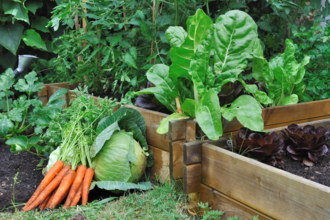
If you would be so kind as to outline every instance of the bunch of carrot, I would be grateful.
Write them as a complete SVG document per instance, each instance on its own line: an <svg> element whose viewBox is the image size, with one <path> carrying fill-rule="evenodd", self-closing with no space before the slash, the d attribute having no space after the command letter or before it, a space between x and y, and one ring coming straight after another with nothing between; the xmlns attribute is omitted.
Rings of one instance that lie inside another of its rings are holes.
<svg viewBox="0 0 330 220"><path fill-rule="evenodd" d="M71 169L70 165L64 165L63 161L58 160L49 171L25 206L23 208L24 212L32 210L39 206L40 210L47 208L53 209L61 203L67 195L65 203L63 207L67 209L70 206L76 206L82 197L82 205L87 205L89 191L90 185L94 175L94 171L92 168L88 168L84 165L79 166L76 171Z"/></svg>

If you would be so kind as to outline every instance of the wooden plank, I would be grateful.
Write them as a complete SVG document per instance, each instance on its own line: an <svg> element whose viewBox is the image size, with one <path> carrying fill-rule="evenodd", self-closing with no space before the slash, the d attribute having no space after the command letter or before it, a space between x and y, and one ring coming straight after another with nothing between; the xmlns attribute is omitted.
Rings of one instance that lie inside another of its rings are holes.
<svg viewBox="0 0 330 220"><path fill-rule="evenodd" d="M151 176L150 178L158 181L162 183L163 183L169 180L170 176L170 172L169 165L170 157L169 152L163 150L149 145L150 150L153 152L153 165L151 168Z"/></svg>
<svg viewBox="0 0 330 220"><path fill-rule="evenodd" d="M259 216L258 217L259 220L268 220L273 219L266 215L251 208L215 190L203 184L201 184L200 189L200 202L204 203L208 202L212 208L212 210L216 210L223 211L224 213L221 219L228 219L228 217L234 217L235 215L239 218L246 219L252 219L254 215L255 216Z"/></svg>
<svg viewBox="0 0 330 220"><path fill-rule="evenodd" d="M169 121L169 139L172 141L186 139L186 124L187 120L176 120L174 121Z"/></svg>
<svg viewBox="0 0 330 220"><path fill-rule="evenodd" d="M198 141L189 143L185 143L183 146L183 162L185 165L189 165L199 163L201 163L202 159L202 144L205 143L209 143L213 144L217 146L221 144L223 140L221 137L219 140L215 141L210 140L202 141Z"/></svg>
<svg viewBox="0 0 330 220"><path fill-rule="evenodd" d="M39 98L39 99L42 103L44 107L48 102L48 97L46 96L42 97Z"/></svg>
<svg viewBox="0 0 330 220"><path fill-rule="evenodd" d="M184 140L180 140L178 141L170 142L170 175L172 179L176 179L184 177L183 176L183 168L182 170L183 164L183 146L186 141Z"/></svg>
<svg viewBox="0 0 330 220"><path fill-rule="evenodd" d="M276 219L288 219L292 220L299 219L330 219L330 188L320 184L267 165L251 159L231 152L211 144L205 143L202 148L202 183L221 192L222 193L250 207Z"/></svg>
<svg viewBox="0 0 330 220"><path fill-rule="evenodd" d="M185 137L187 142L192 142L196 141L196 134L197 122L193 120L190 120L186 121L186 132Z"/></svg>
<svg viewBox="0 0 330 220"><path fill-rule="evenodd" d="M183 192L186 194L198 192L200 191L200 187L202 178L201 174L201 165L199 162L198 164L188 165L189 166L183 165Z"/></svg>

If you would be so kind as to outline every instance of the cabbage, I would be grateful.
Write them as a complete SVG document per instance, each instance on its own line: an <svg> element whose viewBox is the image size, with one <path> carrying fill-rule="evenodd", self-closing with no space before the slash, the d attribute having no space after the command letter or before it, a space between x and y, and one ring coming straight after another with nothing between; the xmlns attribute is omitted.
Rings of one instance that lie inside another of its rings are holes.
<svg viewBox="0 0 330 220"><path fill-rule="evenodd" d="M146 154L142 149L139 143L134 140L132 132L126 132L125 130L121 130L112 134L110 139L105 142L103 146L100 150L92 160L95 173L94 176L97 181L113 181L128 182L137 183L140 179L144 173L146 168L147 162L147 158Z"/></svg>

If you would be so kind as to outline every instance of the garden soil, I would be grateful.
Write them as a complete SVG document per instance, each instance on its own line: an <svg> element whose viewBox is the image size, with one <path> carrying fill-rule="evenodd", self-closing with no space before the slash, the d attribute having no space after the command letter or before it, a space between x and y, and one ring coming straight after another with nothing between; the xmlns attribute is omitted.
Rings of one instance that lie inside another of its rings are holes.
<svg viewBox="0 0 330 220"><path fill-rule="evenodd" d="M325 156L320 158L318 162L312 167L308 167L303 164L302 161L297 161L293 160L290 156L286 155L281 156L282 160L284 161L278 163L276 167L278 168L305 178L319 183L327 186L330 187L330 154L328 151Z"/></svg>
<svg viewBox="0 0 330 220"><path fill-rule="evenodd" d="M0 199L0 212L14 212L15 210L12 206L11 202L13 198L13 188L14 178L17 172L19 173L17 179L15 187L15 203L26 203L30 198L43 179L42 170L37 170L40 159L39 157L27 152L22 152L19 154L10 152L10 146L4 144L4 142L0 140ZM99 189L96 186L89 194L88 202L91 202L95 200L99 200L110 197L119 197L124 193L118 194L114 194L108 191ZM23 206L16 207L20 210L24 207ZM61 202L64 204L65 200Z"/></svg>

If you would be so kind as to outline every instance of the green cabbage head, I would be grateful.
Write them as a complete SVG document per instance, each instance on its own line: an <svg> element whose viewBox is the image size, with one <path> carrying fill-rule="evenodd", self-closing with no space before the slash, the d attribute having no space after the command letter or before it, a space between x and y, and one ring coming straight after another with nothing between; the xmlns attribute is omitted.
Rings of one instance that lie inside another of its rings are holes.
<svg viewBox="0 0 330 220"><path fill-rule="evenodd" d="M140 179L144 173L147 165L147 155L142 149L139 143L133 139L133 133L122 130L113 134L110 139L105 142L102 148L96 155L93 159L93 165L95 172L95 179L98 181L119 181L124 182L137 183Z"/></svg>

